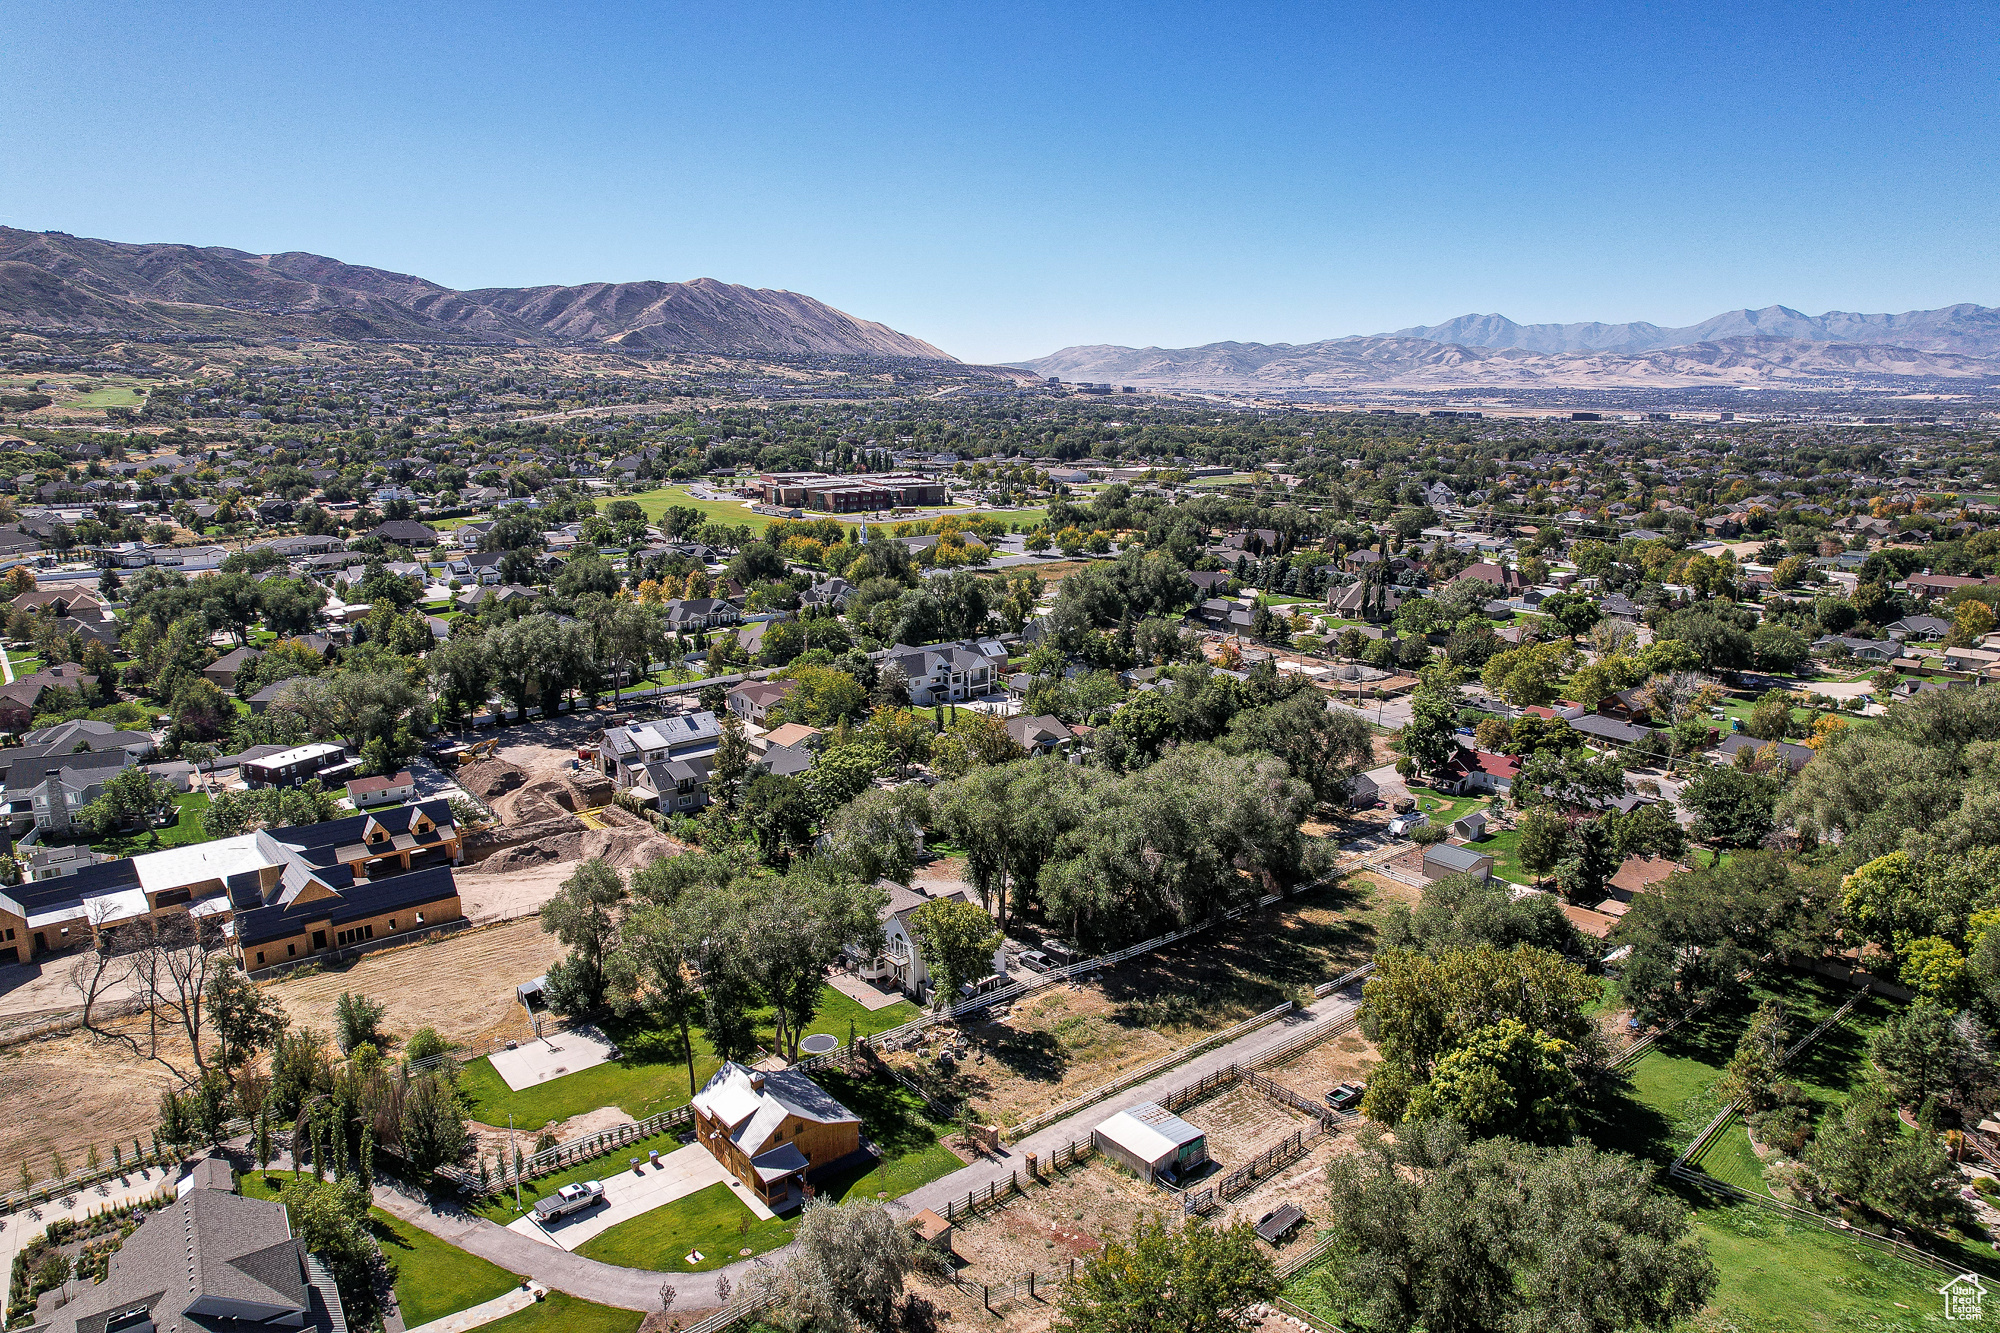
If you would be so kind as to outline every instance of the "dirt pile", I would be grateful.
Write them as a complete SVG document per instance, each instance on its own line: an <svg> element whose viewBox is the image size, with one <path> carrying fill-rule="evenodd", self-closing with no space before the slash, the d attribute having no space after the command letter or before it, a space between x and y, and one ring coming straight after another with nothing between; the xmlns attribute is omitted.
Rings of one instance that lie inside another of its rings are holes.
<svg viewBox="0 0 2000 1333"><path fill-rule="evenodd" d="M530 783L516 792L496 803L495 810L509 824L535 823L575 812L579 805L577 793L566 778L544 777Z"/></svg>
<svg viewBox="0 0 2000 1333"><path fill-rule="evenodd" d="M685 846L654 829L650 823L616 806L597 811L595 817L608 826L602 830L593 830L583 835L580 853L584 859L601 858L614 867L627 870L641 869L663 857L677 855L686 850Z"/></svg>
<svg viewBox="0 0 2000 1333"><path fill-rule="evenodd" d="M455 776L459 784L474 795L489 801L522 786L527 780L526 774L514 764L497 760L481 760L460 768Z"/></svg>
<svg viewBox="0 0 2000 1333"><path fill-rule="evenodd" d="M584 836L583 831L572 831L522 842L503 848L479 861L460 870L460 876L511 874L517 873L561 862L572 862L584 859L581 849Z"/></svg>

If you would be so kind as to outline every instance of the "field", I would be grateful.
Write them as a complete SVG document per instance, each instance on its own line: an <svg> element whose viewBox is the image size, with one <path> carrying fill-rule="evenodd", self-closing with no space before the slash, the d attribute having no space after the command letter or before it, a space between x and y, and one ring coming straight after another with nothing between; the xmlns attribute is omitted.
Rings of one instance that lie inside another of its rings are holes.
<svg viewBox="0 0 2000 1333"><path fill-rule="evenodd" d="M346 990L364 994L387 1005L384 1028L401 1039L426 1024L448 1039L484 1053L489 1038L526 1036L527 1021L514 996L514 986L544 973L563 951L555 937L541 931L538 920L529 918L480 929L467 930L432 942L367 954L350 963L316 971L293 973L268 985L293 1022L331 1031L337 997Z"/></svg>
<svg viewBox="0 0 2000 1333"><path fill-rule="evenodd" d="M127 385L109 385L91 390L65 402L60 401L47 411L58 412L77 410L98 410L114 407L141 407L145 401L145 393L143 389Z"/></svg>
<svg viewBox="0 0 2000 1333"><path fill-rule="evenodd" d="M504 1124L511 1112L516 1128L530 1130L607 1106L617 1106L635 1121L684 1104L690 1099L689 1075L678 1033L650 1029L637 1020L607 1019L600 1028L621 1047L623 1059L593 1067L517 1092L509 1089L483 1057L465 1066L461 1085L475 1117L488 1124ZM902 1025L917 1016L916 1008L905 1001L873 1012L826 986L818 1012L807 1033L827 1033L845 1044L850 1034L865 1035ZM720 1065L698 1029L693 1035L697 1087ZM774 1041L767 1016L758 1023L759 1037L767 1047Z"/></svg>
<svg viewBox="0 0 2000 1333"><path fill-rule="evenodd" d="M1396 896L1370 881L1356 877L1280 904L1156 954L1135 958L1090 980L1050 986L961 1027L969 1054L946 1068L933 1052L955 1035L936 1029L929 1050L897 1052L890 1059L943 1100L970 1099L983 1119L1015 1124L1132 1068L1285 1001L1309 998L1312 986L1338 975L1371 953L1376 919Z"/></svg>
<svg viewBox="0 0 2000 1333"><path fill-rule="evenodd" d="M990 1285L1011 1281L1031 1270L1044 1275L1067 1270L1068 1261L1097 1251L1104 1237L1128 1235L1141 1213L1162 1211L1172 1206L1171 1195L1100 1159L1092 1158L1079 1168L1045 1173L1046 1187L1032 1187L1000 1207L957 1223L953 1238L953 1250L964 1262L961 1277Z"/></svg>
<svg viewBox="0 0 2000 1333"><path fill-rule="evenodd" d="M729 526L746 525L759 534L778 519L754 512L739 502L693 499L685 486L669 486L621 497L637 502L650 520L657 523L672 506L698 509L707 520ZM1024 531L1046 521L1046 510L1042 508L1008 509L941 506L935 507L963 517L989 515L1005 520L1013 530ZM824 514L808 511L809 518L833 518L847 523L879 522L870 514ZM926 515L933 513L933 508L923 508L920 512ZM880 522L910 521L891 518Z"/></svg>
<svg viewBox="0 0 2000 1333"><path fill-rule="evenodd" d="M164 1065L134 1053L127 1045L101 1040L80 1031L0 1048L0 1102L8 1111L0 1120L0 1166L12 1182L25 1161L38 1179L52 1177L51 1153L60 1153L71 1171L83 1165L92 1143L107 1160L111 1143L118 1142L129 1152L134 1137L148 1141L158 1122L160 1094L180 1085ZM137 1016L114 1021L111 1028L146 1045L146 1020ZM163 1042L163 1049L178 1066L187 1066L185 1041Z"/></svg>
<svg viewBox="0 0 2000 1333"><path fill-rule="evenodd" d="M498 1297L520 1284L519 1277L436 1237L377 1208L370 1209L370 1228L394 1272L394 1286L398 1308L407 1327L414 1327ZM241 1177L240 1190L246 1197L277 1198L290 1172L248 1172Z"/></svg>

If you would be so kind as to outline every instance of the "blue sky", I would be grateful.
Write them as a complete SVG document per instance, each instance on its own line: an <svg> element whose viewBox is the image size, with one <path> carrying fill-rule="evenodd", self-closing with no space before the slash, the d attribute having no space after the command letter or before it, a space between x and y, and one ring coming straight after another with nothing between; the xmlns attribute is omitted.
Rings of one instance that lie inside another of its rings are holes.
<svg viewBox="0 0 2000 1333"><path fill-rule="evenodd" d="M1075 342L1175 346L1226 339L1303 342L1496 310L1522 322L1592 319L1687 323L1739 305L1877 311L2000 301L1998 6L1972 5L1077 5L593 5L17 3L1 43L0 223L105 237L320 252L465 288L700 276L804 292L977 361L1034 357Z"/></svg>

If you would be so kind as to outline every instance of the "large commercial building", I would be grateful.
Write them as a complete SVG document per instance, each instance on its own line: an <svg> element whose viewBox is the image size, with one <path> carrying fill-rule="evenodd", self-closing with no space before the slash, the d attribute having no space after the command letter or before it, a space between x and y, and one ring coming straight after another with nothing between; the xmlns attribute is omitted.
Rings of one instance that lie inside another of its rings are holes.
<svg viewBox="0 0 2000 1333"><path fill-rule="evenodd" d="M936 479L909 473L861 474L838 476L815 473L785 473L760 476L757 488L766 502L829 513L873 512L886 509L936 506L950 503L946 486Z"/></svg>

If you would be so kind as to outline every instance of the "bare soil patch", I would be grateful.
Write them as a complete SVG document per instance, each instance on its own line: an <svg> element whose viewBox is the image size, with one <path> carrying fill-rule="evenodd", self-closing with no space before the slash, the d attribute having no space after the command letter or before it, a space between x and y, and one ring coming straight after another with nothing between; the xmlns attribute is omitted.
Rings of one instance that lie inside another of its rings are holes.
<svg viewBox="0 0 2000 1333"><path fill-rule="evenodd" d="M998 1208L956 1225L952 1247L963 1262L961 1277L990 1285L1018 1280L1031 1270L1041 1275L1067 1271L1069 1261L1096 1252L1106 1236L1128 1235L1141 1215L1179 1210L1171 1195L1101 1161L1095 1159L1062 1173L1045 1173L1048 1185L1035 1187Z"/></svg>
<svg viewBox="0 0 2000 1333"><path fill-rule="evenodd" d="M24 1158L37 1178L53 1176L50 1151L60 1152L71 1171L84 1165L90 1144L95 1144L107 1161L114 1141L129 1154L134 1136L147 1142L158 1121L160 1095L182 1084L163 1064L136 1055L124 1045L79 1030L0 1049L0 1103L7 1111L0 1119L0 1163L12 1188ZM163 1020L162 1049L178 1068L191 1068L185 1039L167 1031ZM145 1048L147 1018L134 1015L105 1025L113 1031L133 1034Z"/></svg>
<svg viewBox="0 0 2000 1333"><path fill-rule="evenodd" d="M1326 1215L1327 1201L1326 1172L1330 1163L1338 1157L1356 1150L1356 1141L1351 1133L1339 1133L1319 1139L1304 1155L1287 1164L1248 1191L1228 1201L1217 1200L1221 1207L1209 1215L1213 1223L1224 1226L1239 1220L1254 1223L1283 1204L1292 1203L1306 1215L1306 1219L1277 1251L1281 1258L1294 1247L1307 1247L1313 1243L1320 1219Z"/></svg>
<svg viewBox="0 0 2000 1333"><path fill-rule="evenodd" d="M1205 932L1158 954L1132 959L1087 981L1061 983L1032 994L964 1029L969 1055L948 1068L925 1052L898 1052L888 1058L943 1098L968 1098L986 1121L1015 1124L1211 1032L1268 1010L1288 999L1306 1001L1315 985L1343 973L1371 953L1383 897L1371 883L1346 881L1265 909L1217 931Z"/></svg>
<svg viewBox="0 0 2000 1333"><path fill-rule="evenodd" d="M1309 1129L1315 1122L1296 1110L1278 1103L1246 1083L1238 1083L1217 1095L1180 1110L1180 1117L1206 1133L1208 1154L1226 1170L1233 1169L1297 1131Z"/></svg>
<svg viewBox="0 0 2000 1333"><path fill-rule="evenodd" d="M1365 1081L1379 1058L1375 1045L1357 1030L1347 1032L1311 1047L1281 1065L1265 1068L1259 1072L1304 1097L1317 1099L1342 1082Z"/></svg>
<svg viewBox="0 0 2000 1333"><path fill-rule="evenodd" d="M525 1016L515 999L514 986L541 974L562 955L562 945L532 917L483 929L468 930L433 942L368 954L347 965L305 975L296 974L266 984L295 1023L331 1031L337 997L345 991L362 993L386 1005L385 1029L403 1039L420 1026L432 1026L445 1038L481 1054L493 1038L519 1036L526 1028Z"/></svg>

